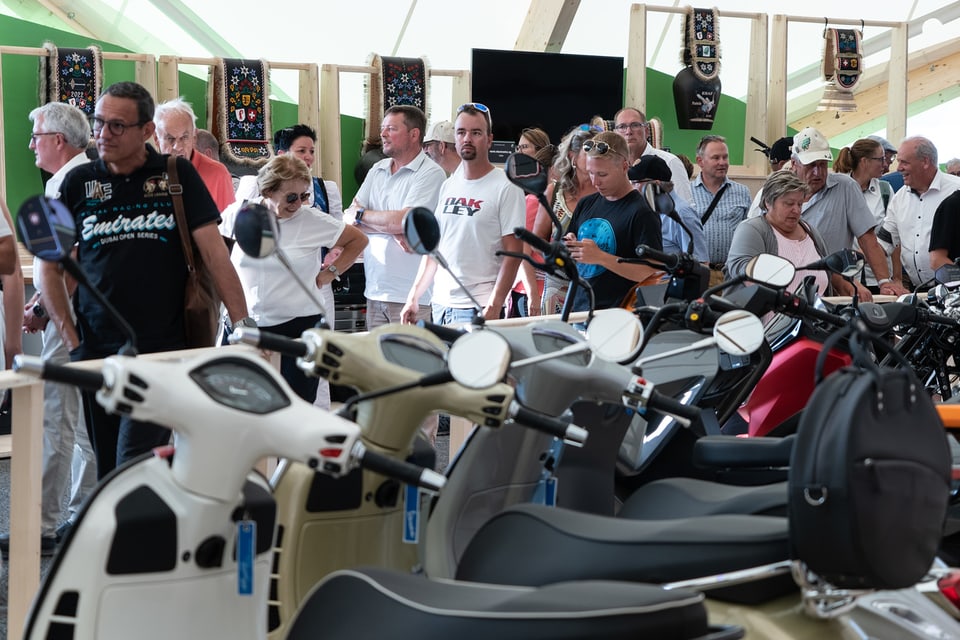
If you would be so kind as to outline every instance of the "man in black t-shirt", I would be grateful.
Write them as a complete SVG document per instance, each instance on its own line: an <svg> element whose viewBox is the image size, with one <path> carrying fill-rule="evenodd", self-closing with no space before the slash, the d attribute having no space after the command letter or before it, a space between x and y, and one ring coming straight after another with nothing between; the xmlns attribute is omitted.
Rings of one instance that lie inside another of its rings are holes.
<svg viewBox="0 0 960 640"><path fill-rule="evenodd" d="M123 82L109 86L98 99L92 124L100 159L69 172L61 185L61 198L74 215L77 232L76 257L94 287L101 291L135 330L141 352L157 352L185 347L183 304L187 272L185 258L168 188L167 159L145 144L154 135L154 102L147 89L133 82ZM74 300L77 322L72 322L64 276L58 264L43 262L39 274L50 317L74 360L102 358L117 352L127 339L114 321L84 286L78 289ZM193 240L214 277L218 291L234 324L250 324L242 288L217 228L220 213L190 161L179 158L176 166L183 192L185 214ZM108 416L89 393L84 396L84 410L96 457L98 478L102 478L117 465L169 441L169 430L156 425L133 424L129 417Z"/></svg>
<svg viewBox="0 0 960 640"><path fill-rule="evenodd" d="M956 191L941 202L936 209L932 224L929 248L930 254L930 267L933 271L946 264L952 264L960 255L960 191Z"/></svg>
<svg viewBox="0 0 960 640"><path fill-rule="evenodd" d="M658 250L662 250L662 241L660 219L633 187L628 178L628 147L622 136L612 132L603 132L582 145L587 154L586 169L598 193L579 199L564 241L577 263L579 274L593 287L596 309L618 307L633 285L654 274L656 270L646 265L619 263L617 258L636 258L636 246L643 244ZM578 288L572 310L581 311L589 309L589 298L586 291Z"/></svg>

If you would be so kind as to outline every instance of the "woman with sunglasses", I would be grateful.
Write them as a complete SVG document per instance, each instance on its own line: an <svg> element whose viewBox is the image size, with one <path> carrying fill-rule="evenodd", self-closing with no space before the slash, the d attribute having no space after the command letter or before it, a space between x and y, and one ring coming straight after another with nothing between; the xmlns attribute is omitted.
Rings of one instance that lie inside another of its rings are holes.
<svg viewBox="0 0 960 640"><path fill-rule="evenodd" d="M312 181L307 165L292 154L277 155L261 168L257 177L260 200L277 218L280 232L278 242L298 276L311 279L324 306L328 323L333 324L334 300L330 283L335 280L354 263L367 244L367 238L361 231L310 206ZM235 246L231 258L241 280L251 316L263 330L297 339L305 329L315 326L321 320L321 311L293 280L275 256L262 259L249 257ZM282 356L281 361L281 374L299 396L321 406L329 406L329 386L325 381L318 387L318 379L305 376L296 365L295 359ZM236 203L224 211L221 232L231 236L235 214L242 204ZM334 247L326 259L321 258L321 247Z"/></svg>
<svg viewBox="0 0 960 640"><path fill-rule="evenodd" d="M582 152L583 143L597 135L603 129L595 125L584 124L573 129L562 138L551 168L554 179L547 187L545 195L561 225L561 236L566 233L574 210L581 198L596 192L586 169L586 154ZM543 294L541 300L541 313L546 314L559 313L562 308L568 285L567 281L548 274L545 276ZM550 215L545 209L539 206L532 231L545 240L551 240L555 231Z"/></svg>

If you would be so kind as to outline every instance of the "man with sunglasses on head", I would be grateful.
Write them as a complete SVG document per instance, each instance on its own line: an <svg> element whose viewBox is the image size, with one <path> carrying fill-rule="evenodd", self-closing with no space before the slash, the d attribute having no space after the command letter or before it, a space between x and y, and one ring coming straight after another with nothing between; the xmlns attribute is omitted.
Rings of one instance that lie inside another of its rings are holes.
<svg viewBox="0 0 960 640"><path fill-rule="evenodd" d="M101 291L135 330L140 352L155 352L183 348L186 344L183 310L187 271L186 262L175 218L168 171L168 158L146 144L154 135L154 100L144 87L131 81L110 85L97 100L92 123L100 160L74 168L62 182L61 199L73 215L77 231L76 259L89 277L92 286ZM40 273L41 286L50 318L58 330L73 360L99 359L117 353L128 340L113 318L84 286L77 289L74 299L76 322L72 319L64 275L58 263L42 262ZM212 274L219 293L234 325L255 326L249 316L242 288L217 227L219 212L201 178L188 160L179 157L175 159L190 236ZM98 478L102 479L118 465L169 441L170 431L158 425L132 421L128 416L108 415L88 393L84 393L84 411L97 461Z"/></svg>
<svg viewBox="0 0 960 640"><path fill-rule="evenodd" d="M637 109L630 107L625 107L617 112L614 117L614 130L626 140L629 150L629 161L631 165L636 163L643 155L655 155L661 157L667 164L670 169L675 190L680 197L688 203L693 201L693 195L690 182L685 168L681 160L672 153L656 148L648 142L649 126L645 114Z"/></svg>
<svg viewBox="0 0 960 640"><path fill-rule="evenodd" d="M525 226L525 201L523 192L509 182L504 171L490 163L488 154L493 141L490 109L481 103L467 103L459 107L455 125L456 147L462 161L460 167L442 184L435 212L440 226L439 252L447 259L451 270L483 308L479 310L486 319L495 319L502 315L505 300L515 280L520 259L495 255L497 251L522 252L522 242L513 235L513 228ZM404 323L416 322L417 302L429 285L433 284L433 322L440 324L468 322L474 317L474 303L455 278L444 270L437 271L437 262L425 255L402 312Z"/></svg>
<svg viewBox="0 0 960 640"><path fill-rule="evenodd" d="M658 250L662 249L661 223L658 215L648 206L639 192L632 185L628 176L629 163L627 143L623 137L613 132L604 132L584 142L582 148L587 154L586 169L597 192L579 199L564 241L577 265L579 273L593 288L596 309L619 307L634 285L655 274L656 270L646 265L622 263L617 258L636 258L636 246L643 244ZM589 310L590 304L589 293L581 286L576 293L573 305L575 311Z"/></svg>

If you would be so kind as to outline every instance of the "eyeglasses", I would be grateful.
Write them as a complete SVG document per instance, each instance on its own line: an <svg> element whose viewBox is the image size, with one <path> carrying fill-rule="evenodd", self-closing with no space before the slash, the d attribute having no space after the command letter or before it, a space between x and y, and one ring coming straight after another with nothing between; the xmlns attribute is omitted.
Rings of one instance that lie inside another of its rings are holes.
<svg viewBox="0 0 960 640"><path fill-rule="evenodd" d="M94 134L97 134L106 126L111 134L118 137L123 135L127 129L142 127L146 122L140 122L132 124L127 124L120 121L110 120L112 121L106 121L101 118L94 116L90 120Z"/></svg>
<svg viewBox="0 0 960 640"><path fill-rule="evenodd" d="M622 123L615 125L614 129L619 132L626 132L627 130L631 130L636 131L647 126L647 123L639 122L634 121L629 123Z"/></svg>
<svg viewBox="0 0 960 640"><path fill-rule="evenodd" d="M311 196L310 192L305 192L300 194L294 193L290 193L286 194L285 198L286 204L292 204L298 201L303 202L308 202Z"/></svg>
<svg viewBox="0 0 960 640"><path fill-rule="evenodd" d="M587 140L582 144L582 149L588 153L594 153L597 155L604 155L609 152L617 155L623 158L624 156L611 147L609 144L603 141Z"/></svg>
<svg viewBox="0 0 960 640"><path fill-rule="evenodd" d="M528 149L533 149L533 145L528 143L523 143L515 145L515 150L518 152L523 152Z"/></svg>
<svg viewBox="0 0 960 640"><path fill-rule="evenodd" d="M37 144L37 139L38 137L54 135L58 135L60 132L38 132L31 134L30 139L33 144Z"/></svg>

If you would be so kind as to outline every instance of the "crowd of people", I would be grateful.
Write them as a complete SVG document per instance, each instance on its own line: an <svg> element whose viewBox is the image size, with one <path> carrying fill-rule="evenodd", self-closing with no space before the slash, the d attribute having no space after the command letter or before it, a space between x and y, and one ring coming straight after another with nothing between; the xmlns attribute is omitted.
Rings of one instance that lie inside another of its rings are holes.
<svg viewBox="0 0 960 640"><path fill-rule="evenodd" d="M212 271L224 308L225 327L258 326L293 338L335 311L331 285L361 257L365 277L366 327L428 319L440 324L558 312L569 284L557 275L540 273L516 255L534 253L512 231L521 225L543 239L561 238L591 289L579 288L572 309L620 307L638 283L658 281L663 275L652 266L623 262L642 244L669 252L688 252L710 269L712 282L742 273L750 258L762 252L779 254L799 266L844 247L862 250L870 267L855 284L815 272L819 289L869 299L874 293L897 294L928 285L935 269L959 257L960 159L940 170L935 145L924 137L908 137L897 148L876 135L856 141L834 157L826 137L811 127L777 141L768 149L771 173L752 203L749 189L729 178L730 151L722 135L705 135L694 150L696 166L652 144L646 114L632 107L573 126L555 145L543 129L523 129L514 151L532 156L549 170L545 210L537 197L524 195L491 160L493 112L480 102L460 105L454 120L429 124L419 107L395 106L385 110L380 129L382 159L371 167L346 208L336 183L313 176L317 138L313 128L300 124L275 132L275 154L254 176L234 177L220 161L216 137L198 128L192 106L180 98L157 105L147 90L134 82L110 85L98 99L92 120L71 104L49 103L30 113L35 164L49 175L44 195L59 199L72 211L78 230L76 258L91 280L135 328L141 352L184 348L183 294L188 273L176 223L168 161L177 169L191 239ZM51 553L96 483L119 465L170 440L169 429L107 414L73 387L49 384L44 389L42 552ZM35 294L26 302L9 211L0 216L0 279L3 289L5 363L22 348L22 332L42 334L43 357L55 362L100 358L116 353L127 340L98 302L54 263L34 263ZM298 274L313 283L322 308L303 292L275 259L254 259L226 246L238 208L252 202L262 203L277 219L280 244ZM415 206L433 209L441 230L438 250L449 262L449 271L438 269L434 259L411 252L402 235L403 216ZM280 371L300 398L329 407L329 388L283 358ZM437 433L435 416L421 426L430 439ZM87 159L91 127L98 157ZM69 507L61 513L61 496L70 487ZM7 550L9 539L0 534L0 549Z"/></svg>

